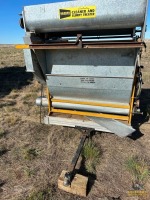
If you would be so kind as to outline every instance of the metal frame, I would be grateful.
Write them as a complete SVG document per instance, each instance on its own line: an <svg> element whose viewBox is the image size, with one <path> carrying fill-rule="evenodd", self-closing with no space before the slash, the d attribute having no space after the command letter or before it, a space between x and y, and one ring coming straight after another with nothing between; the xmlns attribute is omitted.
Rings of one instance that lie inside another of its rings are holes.
<svg viewBox="0 0 150 200"><path fill-rule="evenodd" d="M134 103L135 87L135 81L134 81L132 91L131 97L129 105L106 103L89 102L81 101L76 101L61 99L55 99L51 97L49 89L47 87L48 102L48 106L49 116L53 113L59 113L76 115L85 116L99 117L103 118L120 120L129 122L127 123L131 125L132 116L132 112ZM140 48L144 47L144 43L143 42L129 41L122 41L116 42L112 41L102 42L97 41L95 42L88 42L82 41L82 35L77 35L77 41L75 42L55 42L47 44L34 44L26 45L28 44L20 45L16 45L16 48L21 49L68 49L89 48L107 48L111 49L118 48ZM75 104L86 105L99 106L115 108L129 109L129 114L128 116L120 115L99 113L93 112L81 111L65 109L57 109L52 107L52 102L57 102ZM137 79L134 76L134 80Z"/></svg>
<svg viewBox="0 0 150 200"><path fill-rule="evenodd" d="M48 98L48 107L49 113L48 112L49 117L52 113L59 113L68 114L84 116L100 117L110 119L114 119L118 120L127 121L129 125L130 123L131 125L132 116L132 112L134 103L135 87L135 82L133 85L132 94L131 98L130 103L129 105L109 104L101 103L91 102L73 101L69 100L55 99L51 98L49 90L47 88ZM123 109L129 108L129 115L127 116L117 115L107 114L91 112L79 111L72 110L60 109L56 109L51 106L52 102L58 102L78 104L85 105L101 106L105 107L118 108L125 108Z"/></svg>
<svg viewBox="0 0 150 200"><path fill-rule="evenodd" d="M123 42L124 41L118 42L98 42L100 41L94 42L83 42L81 39L80 42L75 42L77 43L71 42L61 42L61 43L56 41L56 43L42 44L29 44L31 45L25 44L20 44L16 45L16 48L19 49L67 49L90 48L113 48L140 48L144 46L144 43L142 42L129 41Z"/></svg>
<svg viewBox="0 0 150 200"><path fill-rule="evenodd" d="M100 117L110 119L114 119L123 121L127 121L129 125L130 123L131 125L132 116L132 112L134 103L135 87L135 81L134 81L130 103L129 105L110 104L103 103L89 102L75 101L69 100L57 99L53 99L50 94L49 90L47 87L48 103L48 108L49 114L48 112L49 117L52 113L59 113L68 114L84 116ZM107 114L91 112L79 111L72 110L60 109L56 109L51 106L52 104L52 102L57 102L70 103L75 104L88 105L99 106L115 108L122 108L124 109L129 108L129 115L127 116L117 115Z"/></svg>
<svg viewBox="0 0 150 200"><path fill-rule="evenodd" d="M135 90L135 86L134 84L132 94L130 102L130 108L129 115L128 124L131 124L132 117L132 113L134 104L134 98Z"/></svg>
<svg viewBox="0 0 150 200"><path fill-rule="evenodd" d="M62 100L54 99L50 97L50 93L48 89L48 105L49 115L51 115L53 113L57 113L70 114L75 115L86 116L101 117L111 119L116 119L124 121L128 121L129 120L129 116L114 115L110 114L97 113L93 112L77 111L73 110L57 109L53 108L51 105L52 102L63 102L67 103L67 102L71 103L75 103L83 105L95 105L100 106L100 105L105 107L120 108L128 108L132 106L121 105L111 104L102 104L91 102L82 102L66 100Z"/></svg>
<svg viewBox="0 0 150 200"><path fill-rule="evenodd" d="M100 117L109 119L113 119L126 121L128 120L128 116L115 115L107 114L100 113L88 112L80 111L70 110L60 109L56 109L52 108L51 111L52 112L60 113L69 114L76 115L87 116Z"/></svg>

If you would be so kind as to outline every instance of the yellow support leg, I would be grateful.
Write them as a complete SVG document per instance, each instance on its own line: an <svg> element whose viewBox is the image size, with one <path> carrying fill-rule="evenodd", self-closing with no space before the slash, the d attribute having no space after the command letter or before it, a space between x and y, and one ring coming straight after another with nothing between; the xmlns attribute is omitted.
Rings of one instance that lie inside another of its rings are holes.
<svg viewBox="0 0 150 200"><path fill-rule="evenodd" d="M133 109L134 99L135 90L135 86L134 85L131 98L130 105L129 118L128 123L131 125L132 116L133 112L132 114Z"/></svg>
<svg viewBox="0 0 150 200"><path fill-rule="evenodd" d="M47 87L47 91L48 101L48 112L50 116L51 110L51 101L49 89Z"/></svg>

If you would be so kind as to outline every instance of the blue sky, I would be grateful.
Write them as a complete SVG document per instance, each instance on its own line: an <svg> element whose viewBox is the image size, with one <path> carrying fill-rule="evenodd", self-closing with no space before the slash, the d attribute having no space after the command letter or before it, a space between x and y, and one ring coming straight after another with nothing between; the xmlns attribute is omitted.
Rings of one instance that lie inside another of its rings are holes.
<svg viewBox="0 0 150 200"><path fill-rule="evenodd" d="M64 0L0 0L0 44L10 44L23 43L23 42L22 38L24 34L24 30L20 28L19 23L18 24L19 18L20 18L19 13L21 13L23 6L35 4L52 3L50 2L66 1ZM149 4L147 22L147 29L146 38L150 38L150 2Z"/></svg>

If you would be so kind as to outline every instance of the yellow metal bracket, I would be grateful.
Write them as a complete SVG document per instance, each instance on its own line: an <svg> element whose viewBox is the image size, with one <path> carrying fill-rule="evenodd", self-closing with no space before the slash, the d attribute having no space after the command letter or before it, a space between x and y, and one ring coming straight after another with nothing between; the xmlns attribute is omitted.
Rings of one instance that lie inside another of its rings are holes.
<svg viewBox="0 0 150 200"><path fill-rule="evenodd" d="M47 87L47 91L48 101L48 110L50 116L51 110L51 101L49 89Z"/></svg>
<svg viewBox="0 0 150 200"><path fill-rule="evenodd" d="M29 45L25 44L19 44L14 46L16 47L14 48L19 49L29 49L31 47Z"/></svg>
<svg viewBox="0 0 150 200"><path fill-rule="evenodd" d="M132 114L134 102L135 86L134 84L131 98L130 105L129 115L128 124L131 124L132 116L133 112Z"/></svg>

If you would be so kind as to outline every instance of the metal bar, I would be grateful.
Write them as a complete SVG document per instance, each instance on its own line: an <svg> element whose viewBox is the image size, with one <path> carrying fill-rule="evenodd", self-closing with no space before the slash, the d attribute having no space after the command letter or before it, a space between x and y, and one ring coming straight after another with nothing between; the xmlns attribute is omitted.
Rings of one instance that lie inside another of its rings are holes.
<svg viewBox="0 0 150 200"><path fill-rule="evenodd" d="M120 44L118 45L86 45L82 47L84 48L88 48L93 49L91 48L95 49L93 48L99 48L103 49L103 48L108 49L112 48L110 49L124 48L139 48L143 47L143 45L139 45L133 44L135 45L128 45L130 44L126 45L122 44L123 45Z"/></svg>
<svg viewBox="0 0 150 200"><path fill-rule="evenodd" d="M87 112L78 111L72 110L56 109L52 108L51 111L52 112L58 113L71 114L76 115L87 116L100 117L109 119L113 119L127 121L129 120L129 117L127 116L117 115L105 114L101 113Z"/></svg>
<svg viewBox="0 0 150 200"><path fill-rule="evenodd" d="M74 175L74 171L80 155L84 144L87 137L91 137L92 136L91 133L95 130L93 129L88 128L76 127L77 128L81 131L84 131L84 133L81 139L75 154L71 162L70 166L69 166L67 171L64 177L64 186L68 186L71 185L72 180Z"/></svg>
<svg viewBox="0 0 150 200"><path fill-rule="evenodd" d="M74 75L75 76L71 75L68 75L64 74L66 75L62 74L46 74L46 76L51 77L60 77L58 76L63 77L77 77L82 78L83 77L84 79L85 76ZM113 77L109 76L96 76L96 78L107 79L105 78L110 79L110 78L113 79L117 79L115 78L122 79L133 79L133 77L131 76L126 77L124 76L120 77L122 76L117 76ZM87 76L86 77L91 78L95 78L95 76Z"/></svg>
<svg viewBox="0 0 150 200"><path fill-rule="evenodd" d="M80 155L84 144L87 137L87 134L84 134L80 141L79 145L73 158L71 162L71 165L69 167L69 171L72 172L75 168Z"/></svg>
<svg viewBox="0 0 150 200"><path fill-rule="evenodd" d="M52 102L52 107L58 109L73 110L85 112L103 113L108 114L119 115L128 116L129 114L129 109L113 108L108 107L96 106L86 105L76 104L64 103L56 102Z"/></svg>
<svg viewBox="0 0 150 200"><path fill-rule="evenodd" d="M83 42L82 48L140 48L144 46L143 42ZM43 44L38 44L22 45L16 45L15 47L18 49L77 49L79 48L77 44L73 43L69 42L71 43L65 44L67 43L61 43Z"/></svg>
<svg viewBox="0 0 150 200"><path fill-rule="evenodd" d="M82 104L78 103L78 104L71 102L72 103L68 102L70 103L62 102L54 102L50 101L51 103L51 107L58 109L73 110L86 111L90 112L103 113L109 114L122 115L127 115L125 116L129 115L129 109L130 107L126 109L127 108L110 107L98 105L99 106L95 105L94 106L92 105ZM49 106L48 103L49 103L47 98L43 97L40 97L36 99L36 105L39 106L47 107Z"/></svg>
<svg viewBox="0 0 150 200"><path fill-rule="evenodd" d="M25 44L19 44L14 46L16 47L14 48L19 49L29 49L31 47L29 45Z"/></svg>
<svg viewBox="0 0 150 200"><path fill-rule="evenodd" d="M42 101L41 99L40 110L40 123L42 123L42 117L41 119L42 115ZM41 96L43 96L43 84L41 84Z"/></svg>
<svg viewBox="0 0 150 200"><path fill-rule="evenodd" d="M103 103L93 102L88 102L82 101L84 102L78 101L69 100L59 99L53 99L52 97L51 101L54 102L68 103L75 104L87 105L98 106L108 107L115 108L129 109L131 107L128 105L124 105L114 104L110 103L112 104Z"/></svg>
<svg viewBox="0 0 150 200"><path fill-rule="evenodd" d="M126 38L130 38L132 39L129 40L131 41L134 41L133 38L132 38L131 37L131 34L125 35L119 35L115 34L117 35L109 35L111 36L106 35L92 36L84 36L83 34L83 38L82 36L83 40L94 39L98 39L96 40L103 39L107 39L105 40L109 39L112 39L117 38L115 39L120 38L124 38L122 39ZM121 40L122 42L126 42L126 40ZM108 41L111 42L111 40Z"/></svg>
<svg viewBox="0 0 150 200"><path fill-rule="evenodd" d="M96 44L105 45L105 44L110 45L117 45L121 44L122 46L122 44L127 45L133 44L134 45L140 45L144 43L142 41L138 41L130 40L132 41L125 40L127 41L123 40L117 41L110 40L112 41L88 41L83 43L86 44L94 44L92 45Z"/></svg>
<svg viewBox="0 0 150 200"><path fill-rule="evenodd" d="M134 99L135 89L135 85L134 85L131 98L130 104L130 108L129 115L128 124L131 124L132 116L133 112L132 114L133 109Z"/></svg>

